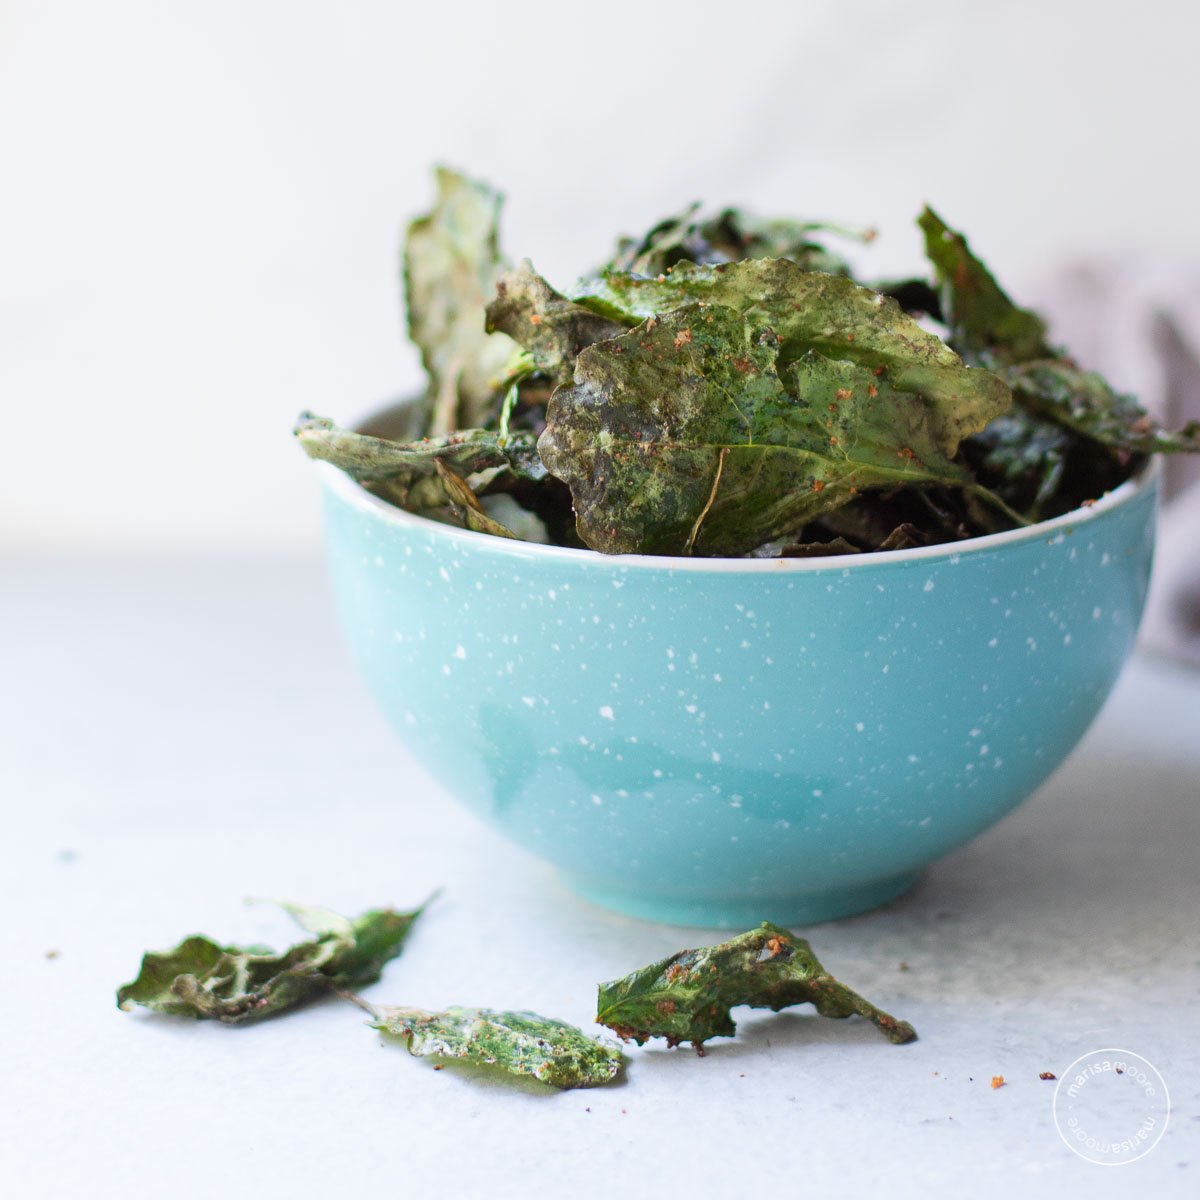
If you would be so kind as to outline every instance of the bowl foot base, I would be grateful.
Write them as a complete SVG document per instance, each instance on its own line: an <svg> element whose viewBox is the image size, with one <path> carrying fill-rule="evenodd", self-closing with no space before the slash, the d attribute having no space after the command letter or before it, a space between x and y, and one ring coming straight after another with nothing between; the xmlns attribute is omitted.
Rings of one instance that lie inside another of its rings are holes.
<svg viewBox="0 0 1200 1200"><path fill-rule="evenodd" d="M623 914L660 923L722 929L750 929L765 920L784 927L804 926L847 917L874 909L893 901L914 887L922 873L918 871L869 883L814 892L746 898L721 899L647 894L640 891L620 891L567 875L564 881L573 892L588 901Z"/></svg>

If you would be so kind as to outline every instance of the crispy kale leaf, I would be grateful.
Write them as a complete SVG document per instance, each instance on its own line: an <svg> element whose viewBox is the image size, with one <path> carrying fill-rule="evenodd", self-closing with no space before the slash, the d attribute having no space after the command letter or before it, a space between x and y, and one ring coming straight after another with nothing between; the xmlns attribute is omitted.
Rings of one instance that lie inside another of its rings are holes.
<svg viewBox="0 0 1200 1200"><path fill-rule="evenodd" d="M1079 369L1071 359L1047 345L1045 325L1035 313L1015 305L960 234L951 229L928 207L918 220L925 235L926 253L933 265L942 291L941 304L952 342L969 360L984 363L1002 374L1012 389L1016 406L1035 420L1026 427L1035 438L1022 446L1014 436L1014 426L1006 430L1012 472L1028 472L1041 448L1050 446L1044 423L1051 422L1123 456L1200 451L1200 423L1194 422L1175 434L1161 429L1132 396L1116 393L1099 374ZM1064 446L1058 444L1044 467L1048 481L1057 470ZM1035 514L1046 512L1053 488L1041 487ZM1098 454L1094 462L1099 473L1107 475L1108 460ZM1097 480L1095 495L1109 486Z"/></svg>
<svg viewBox="0 0 1200 1200"><path fill-rule="evenodd" d="M909 1042L917 1038L912 1026L887 1014L829 975L814 955L808 942L764 921L760 927L714 946L685 950L599 988L597 1021L640 1045L654 1037L664 1037L671 1047L690 1040L698 1049L711 1037L732 1037L736 1030L729 1009L741 1005L776 1010L811 1002L821 1016L843 1018L857 1013L867 1018L893 1043Z"/></svg>
<svg viewBox="0 0 1200 1200"><path fill-rule="evenodd" d="M479 429L467 430L441 437L399 442L346 430L328 419L304 411L297 420L293 433L310 458L329 462L401 507L418 512L463 504L458 486L446 487L449 474L462 479L478 477L481 492L510 490L521 485L539 484L547 479L546 469L538 455L534 435L520 430L503 437L495 432Z"/></svg>
<svg viewBox="0 0 1200 1200"><path fill-rule="evenodd" d="M569 491L563 483L549 474L537 452L535 434L525 429L502 434L491 430L467 430L440 438L397 441L343 429L327 419L302 412L293 432L311 458L331 462L381 497L413 513L468 529L510 537L518 536L478 502L478 498L509 497L523 512L513 514L527 531L521 536L538 540L548 533L559 544L577 544Z"/></svg>
<svg viewBox="0 0 1200 1200"><path fill-rule="evenodd" d="M283 905L313 937L278 954L262 946L224 946L198 934L187 938L170 951L145 954L137 978L117 989L118 1006L125 1010L137 1004L161 1013L215 1019L231 1024L254 1020L288 1009L331 988L361 987L379 980L383 964L400 954L411 927L423 909L401 912L389 908L369 911L352 920L321 908Z"/></svg>
<svg viewBox="0 0 1200 1200"><path fill-rule="evenodd" d="M560 1089L599 1086L615 1079L624 1058L618 1045L587 1036L576 1027L526 1011L506 1012L480 1008L453 1007L438 1013L411 1008L380 1007L371 1024L386 1033L406 1039L409 1052L417 1056L434 1055L497 1067L516 1075L527 1075Z"/></svg>
<svg viewBox="0 0 1200 1200"><path fill-rule="evenodd" d="M538 449L548 468L571 487L579 532L588 546L606 552L741 554L797 528L826 509L837 508L861 490L891 484L969 484L969 477L943 450L947 435L936 409L895 385L885 367L878 374L857 362L827 358L811 349L780 373L777 334L726 307L693 305L678 309L614 341L593 346L579 355L575 387L558 389L551 401Z"/></svg>
<svg viewBox="0 0 1200 1200"><path fill-rule="evenodd" d="M1093 440L1110 449L1126 455L1146 455L1154 453L1200 452L1200 422L1193 421L1176 433L1162 429L1131 396L1115 392L1099 374L1078 369L1069 360L1057 359L1024 363L1008 368L1006 376L1020 405L1032 413Z"/></svg>
<svg viewBox="0 0 1200 1200"><path fill-rule="evenodd" d="M1055 353L1047 346L1045 325L1036 314L1015 305L985 266L971 251L964 237L946 225L932 209L926 207L917 220L924 235L926 255L934 267L941 294L941 313L950 333L950 342L965 356L974 358L987 353L998 363L1014 363L1052 357Z"/></svg>
<svg viewBox="0 0 1200 1200"><path fill-rule="evenodd" d="M1007 387L992 372L965 367L961 358L935 335L923 329L895 301L845 278L806 270L788 259L757 259L717 267L683 263L669 275L653 279L610 273L604 281L613 308L631 325L692 301L729 307L773 330L779 340L781 361L787 365L812 349L831 358L846 359L874 369L885 366L896 389L919 394L937 413L940 445L951 456L962 438L1008 408L1011 398Z"/></svg>
<svg viewBox="0 0 1200 1200"><path fill-rule="evenodd" d="M791 532L869 488L902 484L977 487L954 458L963 435L979 430L1009 405L1008 388L990 372L964 367L959 357L914 323L896 304L843 278L805 271L787 260L751 260L723 268L682 267L640 296L640 303L684 303L617 337L585 348L576 359L574 385L554 392L537 449L548 469L571 487L579 534L590 547L609 553L738 555Z"/></svg>
<svg viewBox="0 0 1200 1200"><path fill-rule="evenodd" d="M597 341L619 335L626 326L578 306L555 290L525 260L520 267L503 275L497 282L495 298L487 305L487 328L504 332L524 349L536 369L559 382L570 378L574 359L584 347Z"/></svg>
<svg viewBox="0 0 1200 1200"><path fill-rule="evenodd" d="M498 247L498 220L502 199L494 190L445 168L436 169L437 199L433 211L410 224L404 248L404 282L410 339L419 347L429 380L426 402L429 414L428 432L435 437L483 425L491 417L507 366L517 349L508 337L485 331L484 311L504 267Z"/></svg>
<svg viewBox="0 0 1200 1200"><path fill-rule="evenodd" d="M327 418L303 411L292 431L310 458L330 462L362 482L390 481L399 485L408 485L417 478L436 478L438 461L463 475L504 467L517 475L536 481L545 476L545 469L538 458L532 437L523 433L513 434L503 441L495 431L468 429L442 437L400 442L358 433L338 426Z"/></svg>
<svg viewBox="0 0 1200 1200"><path fill-rule="evenodd" d="M848 264L825 248L815 235L831 233L861 241L873 240L874 231L851 229L826 222L755 218L730 207L708 217L700 212L700 204L693 204L682 212L658 223L640 238L624 238L619 242L616 257L597 274L613 271L655 276L669 271L682 262L709 264L725 263L750 258L789 258L808 269L849 274Z"/></svg>

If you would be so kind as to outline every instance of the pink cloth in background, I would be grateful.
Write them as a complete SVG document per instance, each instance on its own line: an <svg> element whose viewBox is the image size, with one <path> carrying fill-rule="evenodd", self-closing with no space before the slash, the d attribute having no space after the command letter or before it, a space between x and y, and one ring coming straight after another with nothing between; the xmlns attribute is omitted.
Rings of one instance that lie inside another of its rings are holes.
<svg viewBox="0 0 1200 1200"><path fill-rule="evenodd" d="M1100 371L1116 389L1134 393L1158 419L1172 429L1200 418L1200 271L1164 263L1132 264L1101 260L1065 267L1044 277L1028 299L1049 320L1051 343L1066 346L1081 366ZM1200 455L1178 455L1168 458L1154 577L1142 632L1142 644L1200 667Z"/></svg>

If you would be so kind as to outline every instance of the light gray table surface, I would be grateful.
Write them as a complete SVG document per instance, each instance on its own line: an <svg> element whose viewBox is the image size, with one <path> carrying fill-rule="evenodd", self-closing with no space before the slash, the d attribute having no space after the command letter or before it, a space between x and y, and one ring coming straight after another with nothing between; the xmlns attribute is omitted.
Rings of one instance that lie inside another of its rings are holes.
<svg viewBox="0 0 1200 1200"><path fill-rule="evenodd" d="M443 893L370 996L385 1003L527 1007L590 1027L596 983L709 936L601 912L564 891L549 870L463 813L403 752L372 705L338 638L318 557L199 556L0 559L0 890L6 920L0 991L0 1177L12 1197L224 1197L569 1195L590 1196L925 1196L1200 1195L1200 676L1146 657L1135 658L1091 733L1060 772L1014 816L932 869L916 892L886 910L805 931L829 968L920 1030L919 1042L894 1048L863 1022L740 1011L738 1036L697 1057L689 1050L631 1049L625 1083L608 1089L557 1093L451 1069L436 1071L363 1026L361 1013L335 1000L247 1029L117 1012L112 989L135 972L140 952L202 930L223 939L285 943L293 932L286 917L245 897L283 897L351 911ZM1053 1085L1037 1078L1105 1045L1134 1050L1161 1069L1174 1110L1163 1142L1137 1163L1110 1170L1080 1160L1059 1139L1052 1116Z"/></svg>

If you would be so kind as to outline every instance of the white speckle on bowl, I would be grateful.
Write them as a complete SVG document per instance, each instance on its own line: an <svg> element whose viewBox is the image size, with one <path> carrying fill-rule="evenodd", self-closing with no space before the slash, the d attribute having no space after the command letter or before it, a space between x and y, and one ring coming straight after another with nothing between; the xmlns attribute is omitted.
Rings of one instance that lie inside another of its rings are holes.
<svg viewBox="0 0 1200 1200"><path fill-rule="evenodd" d="M1092 618L1095 620L1099 620L1103 617L1103 612L1101 608L1097 606L1093 608L1092 613Z"/></svg>
<svg viewBox="0 0 1200 1200"><path fill-rule="evenodd" d="M813 789L811 794L815 798L821 798L824 794L822 789L818 788L817 789Z"/></svg>
<svg viewBox="0 0 1200 1200"><path fill-rule="evenodd" d="M615 719L612 707L606 705L599 708L599 715L604 719L611 721Z"/></svg>
<svg viewBox="0 0 1200 1200"><path fill-rule="evenodd" d="M524 696L520 698L526 706L532 708L535 706L536 701L534 697Z"/></svg>
<svg viewBox="0 0 1200 1200"><path fill-rule="evenodd" d="M454 651L454 657L459 660L465 660L467 656L464 645L458 644Z"/></svg>
<svg viewBox="0 0 1200 1200"><path fill-rule="evenodd" d="M935 587L934 581L931 577L925 580L923 587L923 591L927 593L932 591Z"/></svg>
<svg viewBox="0 0 1200 1200"><path fill-rule="evenodd" d="M438 570L439 576L446 582L450 582L450 574L444 566L440 566Z"/></svg>
<svg viewBox="0 0 1200 1200"><path fill-rule="evenodd" d="M592 794L591 797L592 803L597 806L601 806L603 802L600 796L596 794Z"/></svg>
<svg viewBox="0 0 1200 1200"><path fill-rule="evenodd" d="M864 723L860 721L855 723L855 727L856 731L860 733L864 731L865 727Z"/></svg>
<svg viewBox="0 0 1200 1200"><path fill-rule="evenodd" d="M721 760L720 753L715 750L711 752L711 758L714 763L719 763Z"/></svg>

